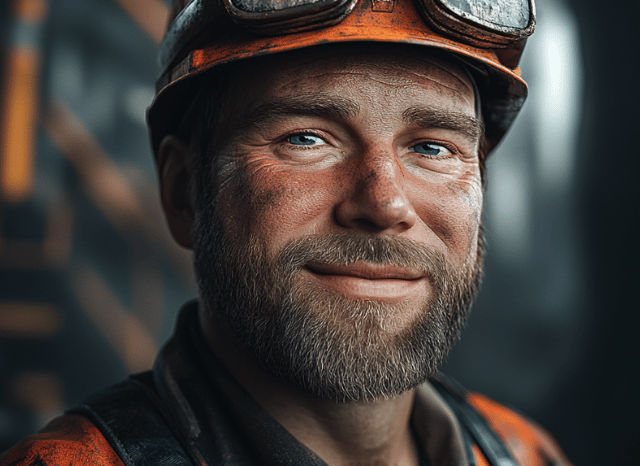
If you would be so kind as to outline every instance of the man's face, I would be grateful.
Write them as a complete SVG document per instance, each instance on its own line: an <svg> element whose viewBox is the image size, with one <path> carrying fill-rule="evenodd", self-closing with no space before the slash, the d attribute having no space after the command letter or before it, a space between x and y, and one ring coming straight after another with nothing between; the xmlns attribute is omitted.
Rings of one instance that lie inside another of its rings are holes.
<svg viewBox="0 0 640 466"><path fill-rule="evenodd" d="M242 343L254 353L260 363L293 384L320 396L345 400L367 400L397 395L424 381L440 365L458 336L476 291L480 273L479 228L482 198L478 151L481 127L476 118L473 87L463 68L450 59L405 47L367 46L340 46L299 52L257 60L237 71L226 110L224 127L215 130L220 135L211 172L199 174L195 247L195 263L203 301L209 312L220 315Z"/></svg>

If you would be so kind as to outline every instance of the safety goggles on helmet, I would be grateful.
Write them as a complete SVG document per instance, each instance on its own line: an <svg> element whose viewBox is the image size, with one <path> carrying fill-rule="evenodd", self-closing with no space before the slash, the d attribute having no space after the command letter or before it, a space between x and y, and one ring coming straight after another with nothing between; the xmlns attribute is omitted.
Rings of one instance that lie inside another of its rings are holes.
<svg viewBox="0 0 640 466"><path fill-rule="evenodd" d="M252 33L269 36L288 34L333 26L342 20L352 11L359 0L228 0L211 1L193 0L174 20L163 42L160 52L161 67L165 70L182 46L206 29L215 25L224 16L229 16L234 22ZM415 7L432 28L472 45L480 47L497 48L506 47L531 35L535 27L535 8L532 0L414 0ZM371 1L373 11L393 11L394 0L360 0Z"/></svg>

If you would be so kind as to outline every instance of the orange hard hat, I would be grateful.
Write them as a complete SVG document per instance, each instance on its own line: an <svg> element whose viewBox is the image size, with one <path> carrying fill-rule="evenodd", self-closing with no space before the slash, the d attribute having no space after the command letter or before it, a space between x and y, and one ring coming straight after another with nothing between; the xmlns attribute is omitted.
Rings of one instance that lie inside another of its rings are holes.
<svg viewBox="0 0 640 466"><path fill-rule="evenodd" d="M219 66L239 60L323 44L362 41L372 41L411 44L440 49L454 54L465 63L477 86L488 149L493 149L509 128L523 104L527 94L527 87L520 75L518 64L526 39L533 31L535 24L535 8L532 0L174 0L170 22L159 53L161 74L157 82L157 94L147 113L153 149L155 153L163 137L176 132L203 79Z"/></svg>

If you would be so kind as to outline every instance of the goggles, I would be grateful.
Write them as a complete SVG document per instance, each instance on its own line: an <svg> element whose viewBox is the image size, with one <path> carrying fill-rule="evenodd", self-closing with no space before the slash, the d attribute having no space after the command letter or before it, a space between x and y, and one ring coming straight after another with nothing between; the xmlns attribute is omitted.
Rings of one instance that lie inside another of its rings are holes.
<svg viewBox="0 0 640 466"><path fill-rule="evenodd" d="M396 0L197 0L193 0L178 15L170 26L159 51L160 68L164 71L176 60L182 50L196 38L222 24L230 19L250 33L266 36L278 36L333 26L341 21L351 13L358 1L370 1L373 11L392 12ZM445 35L474 46L493 49L509 47L531 35L535 27L535 8L533 0L412 0L427 25Z"/></svg>

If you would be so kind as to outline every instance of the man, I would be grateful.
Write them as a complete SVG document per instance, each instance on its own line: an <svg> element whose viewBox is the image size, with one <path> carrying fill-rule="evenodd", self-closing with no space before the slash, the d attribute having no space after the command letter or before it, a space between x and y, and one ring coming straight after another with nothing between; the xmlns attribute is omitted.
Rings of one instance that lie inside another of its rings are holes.
<svg viewBox="0 0 640 466"><path fill-rule="evenodd" d="M462 329L480 281L483 249L480 223L484 161L520 109L527 90L516 69L525 39L533 30L533 4L516 0L482 9L483 2L298 0L286 1L200 0L174 3L175 17L161 50L164 71L149 117L165 215L174 239L192 250L201 299L182 308L175 334L162 351L152 372L138 375L86 401L1 457L2 464L189 465L567 465L566 459L547 434L531 422L480 395L468 393L436 373Z"/></svg>

